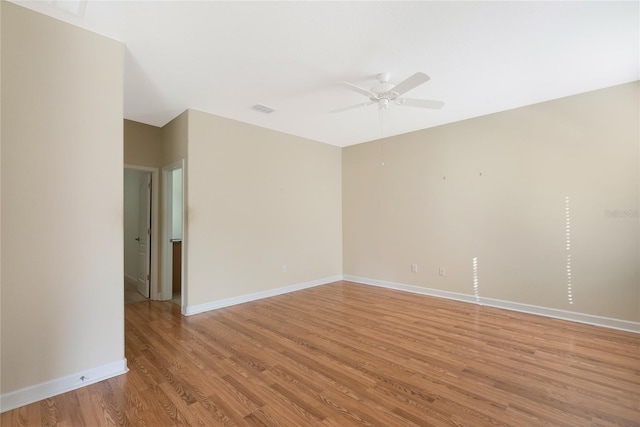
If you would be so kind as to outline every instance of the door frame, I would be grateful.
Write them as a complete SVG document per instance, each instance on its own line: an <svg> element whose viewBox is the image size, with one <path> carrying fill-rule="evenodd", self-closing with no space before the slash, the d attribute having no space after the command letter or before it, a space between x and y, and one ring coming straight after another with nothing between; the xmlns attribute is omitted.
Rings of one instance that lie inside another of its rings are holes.
<svg viewBox="0 0 640 427"><path fill-rule="evenodd" d="M158 234L159 194L158 188L159 184L159 170L158 168L129 164L124 164L124 169L127 169L151 173L151 244L149 245L150 261L150 300L155 300L159 299L158 286L158 267L157 244L159 233ZM124 212L124 204L123 209Z"/></svg>
<svg viewBox="0 0 640 427"><path fill-rule="evenodd" d="M150 250L153 239L151 233L151 222L152 218L151 207L152 197L151 193L152 189L152 175L150 172L136 171L135 172L139 178L138 183L138 205L139 209L138 216L138 231L136 240L138 241L138 276L136 284L138 292L148 299L150 298L151 282L150 284L151 264L151 254ZM144 247L144 251L140 250Z"/></svg>
<svg viewBox="0 0 640 427"><path fill-rule="evenodd" d="M161 244L162 248L162 293L163 299L168 300L172 299L172 245L171 241L172 229L172 202L173 198L172 171L178 169L182 169L182 234L181 257L181 313L184 315L186 311L187 297L186 299L187 288L186 259L187 225L186 205L187 195L187 184L186 163L184 159L162 167L163 197L163 236Z"/></svg>

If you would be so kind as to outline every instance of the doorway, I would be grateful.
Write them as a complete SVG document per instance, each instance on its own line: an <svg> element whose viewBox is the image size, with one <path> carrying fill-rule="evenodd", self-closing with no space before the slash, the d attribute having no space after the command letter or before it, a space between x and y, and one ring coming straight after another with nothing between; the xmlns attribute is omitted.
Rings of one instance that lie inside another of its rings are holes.
<svg viewBox="0 0 640 427"><path fill-rule="evenodd" d="M157 193L156 186L158 169L138 166L125 165L124 174L124 286L125 304L150 299L156 299L157 279L156 251L157 221Z"/></svg>
<svg viewBox="0 0 640 427"><path fill-rule="evenodd" d="M182 314L186 303L186 290L184 265L185 243L184 204L185 196L184 159L163 168L163 210L164 238L162 243L163 249L163 275L162 294L170 296L171 301L181 307Z"/></svg>

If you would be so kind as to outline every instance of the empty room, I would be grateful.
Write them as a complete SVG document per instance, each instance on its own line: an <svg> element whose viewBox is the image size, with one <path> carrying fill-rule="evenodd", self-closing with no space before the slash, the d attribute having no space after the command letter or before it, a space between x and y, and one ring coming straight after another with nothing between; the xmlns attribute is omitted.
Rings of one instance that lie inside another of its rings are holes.
<svg viewBox="0 0 640 427"><path fill-rule="evenodd" d="M175 1L0 1L0 425L13 426L640 426L640 1L505 2Z"/></svg>

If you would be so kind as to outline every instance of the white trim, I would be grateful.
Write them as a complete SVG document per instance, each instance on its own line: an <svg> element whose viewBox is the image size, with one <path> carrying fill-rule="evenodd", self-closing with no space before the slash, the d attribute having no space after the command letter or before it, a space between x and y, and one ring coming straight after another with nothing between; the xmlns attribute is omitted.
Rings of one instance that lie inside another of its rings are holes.
<svg viewBox="0 0 640 427"><path fill-rule="evenodd" d="M187 163L185 159L181 159L182 177L182 233L181 256L181 302L180 306L182 315L186 310L188 294L188 278L187 273L188 253L187 249L188 237L188 218L187 214L188 192L188 178Z"/></svg>
<svg viewBox="0 0 640 427"><path fill-rule="evenodd" d="M170 229L172 220L171 205L171 169L168 167L162 167L162 174L163 207L162 212L162 231L163 229L161 244L162 264L162 275L161 292L163 300L170 300L172 295L171 288L172 267L171 262L171 246L169 243L171 233Z"/></svg>
<svg viewBox="0 0 640 427"><path fill-rule="evenodd" d="M598 326L631 332L640 333L640 322L635 322L592 315L583 313L573 312L558 309L543 307L520 303L482 297L478 299L472 295L463 294L422 287L391 282L345 275L343 280L368 285L408 292L443 298L515 311Z"/></svg>
<svg viewBox="0 0 640 427"><path fill-rule="evenodd" d="M244 303L279 295L297 291L317 286L331 283L342 280L342 276L334 276L301 283L278 288L239 296L192 306L185 306L184 315L192 315L231 306Z"/></svg>
<svg viewBox="0 0 640 427"><path fill-rule="evenodd" d="M182 169L183 178L182 205L183 210L182 231L182 246L181 261L182 265L181 290L181 313L185 315L185 300L187 291L186 266L186 245L187 219L186 210L187 184L186 161L183 159L162 167L163 195L163 239L161 243L161 248L163 271L163 280L161 284L161 294L163 300L172 300L172 249L171 245L172 225L172 176L171 172L176 169Z"/></svg>
<svg viewBox="0 0 640 427"><path fill-rule="evenodd" d="M141 171L151 172L152 176L152 191L151 195L152 201L151 212L152 218L152 232L151 236L152 242L149 248L151 252L150 259L150 300L156 300L161 298L158 292L159 269L158 264L159 259L158 254L158 245L154 242L160 238L159 227L159 194L160 176L158 168L137 165L125 164L123 169L129 169ZM137 279L132 281L136 283Z"/></svg>
<svg viewBox="0 0 640 427"><path fill-rule="evenodd" d="M0 395L0 412L4 412L48 398L114 377L125 373L128 371L126 358L104 365L83 371L64 377L52 380L32 386L4 394Z"/></svg>

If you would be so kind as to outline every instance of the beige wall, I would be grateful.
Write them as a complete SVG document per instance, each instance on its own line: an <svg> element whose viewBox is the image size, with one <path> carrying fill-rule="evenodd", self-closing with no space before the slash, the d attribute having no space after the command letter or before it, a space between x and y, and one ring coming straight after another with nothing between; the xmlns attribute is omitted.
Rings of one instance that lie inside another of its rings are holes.
<svg viewBox="0 0 640 427"><path fill-rule="evenodd" d="M159 168L163 165L162 158L162 129L154 126L127 120L124 120L124 164Z"/></svg>
<svg viewBox="0 0 640 427"><path fill-rule="evenodd" d="M474 295L472 258L478 257L479 296L632 321L640 321L639 226L639 83L637 82L346 148L343 152L343 186L344 274L472 295ZM565 197L570 197L570 250L566 251ZM568 299L567 254L571 255L573 305ZM606 211L628 211L628 216L617 217ZM418 273L410 273L412 263L418 264ZM444 267L446 276L439 276L439 267Z"/></svg>
<svg viewBox="0 0 640 427"><path fill-rule="evenodd" d="M2 250L2 305L1 309L2 375L1 391L3 395L20 389L124 360L122 207L123 203L123 95L123 46L119 43L2 1L2 154L1 158Z"/></svg>
<svg viewBox="0 0 640 427"><path fill-rule="evenodd" d="M187 160L188 115L188 111L185 111L168 123L162 128L162 165L167 166L183 159Z"/></svg>
<svg viewBox="0 0 640 427"><path fill-rule="evenodd" d="M196 111L188 110L188 160L185 177L188 181L187 215L188 225L187 248L188 302L191 306L337 275L342 273L341 200L341 150L335 147ZM287 265L287 273L281 271L282 263Z"/></svg>

